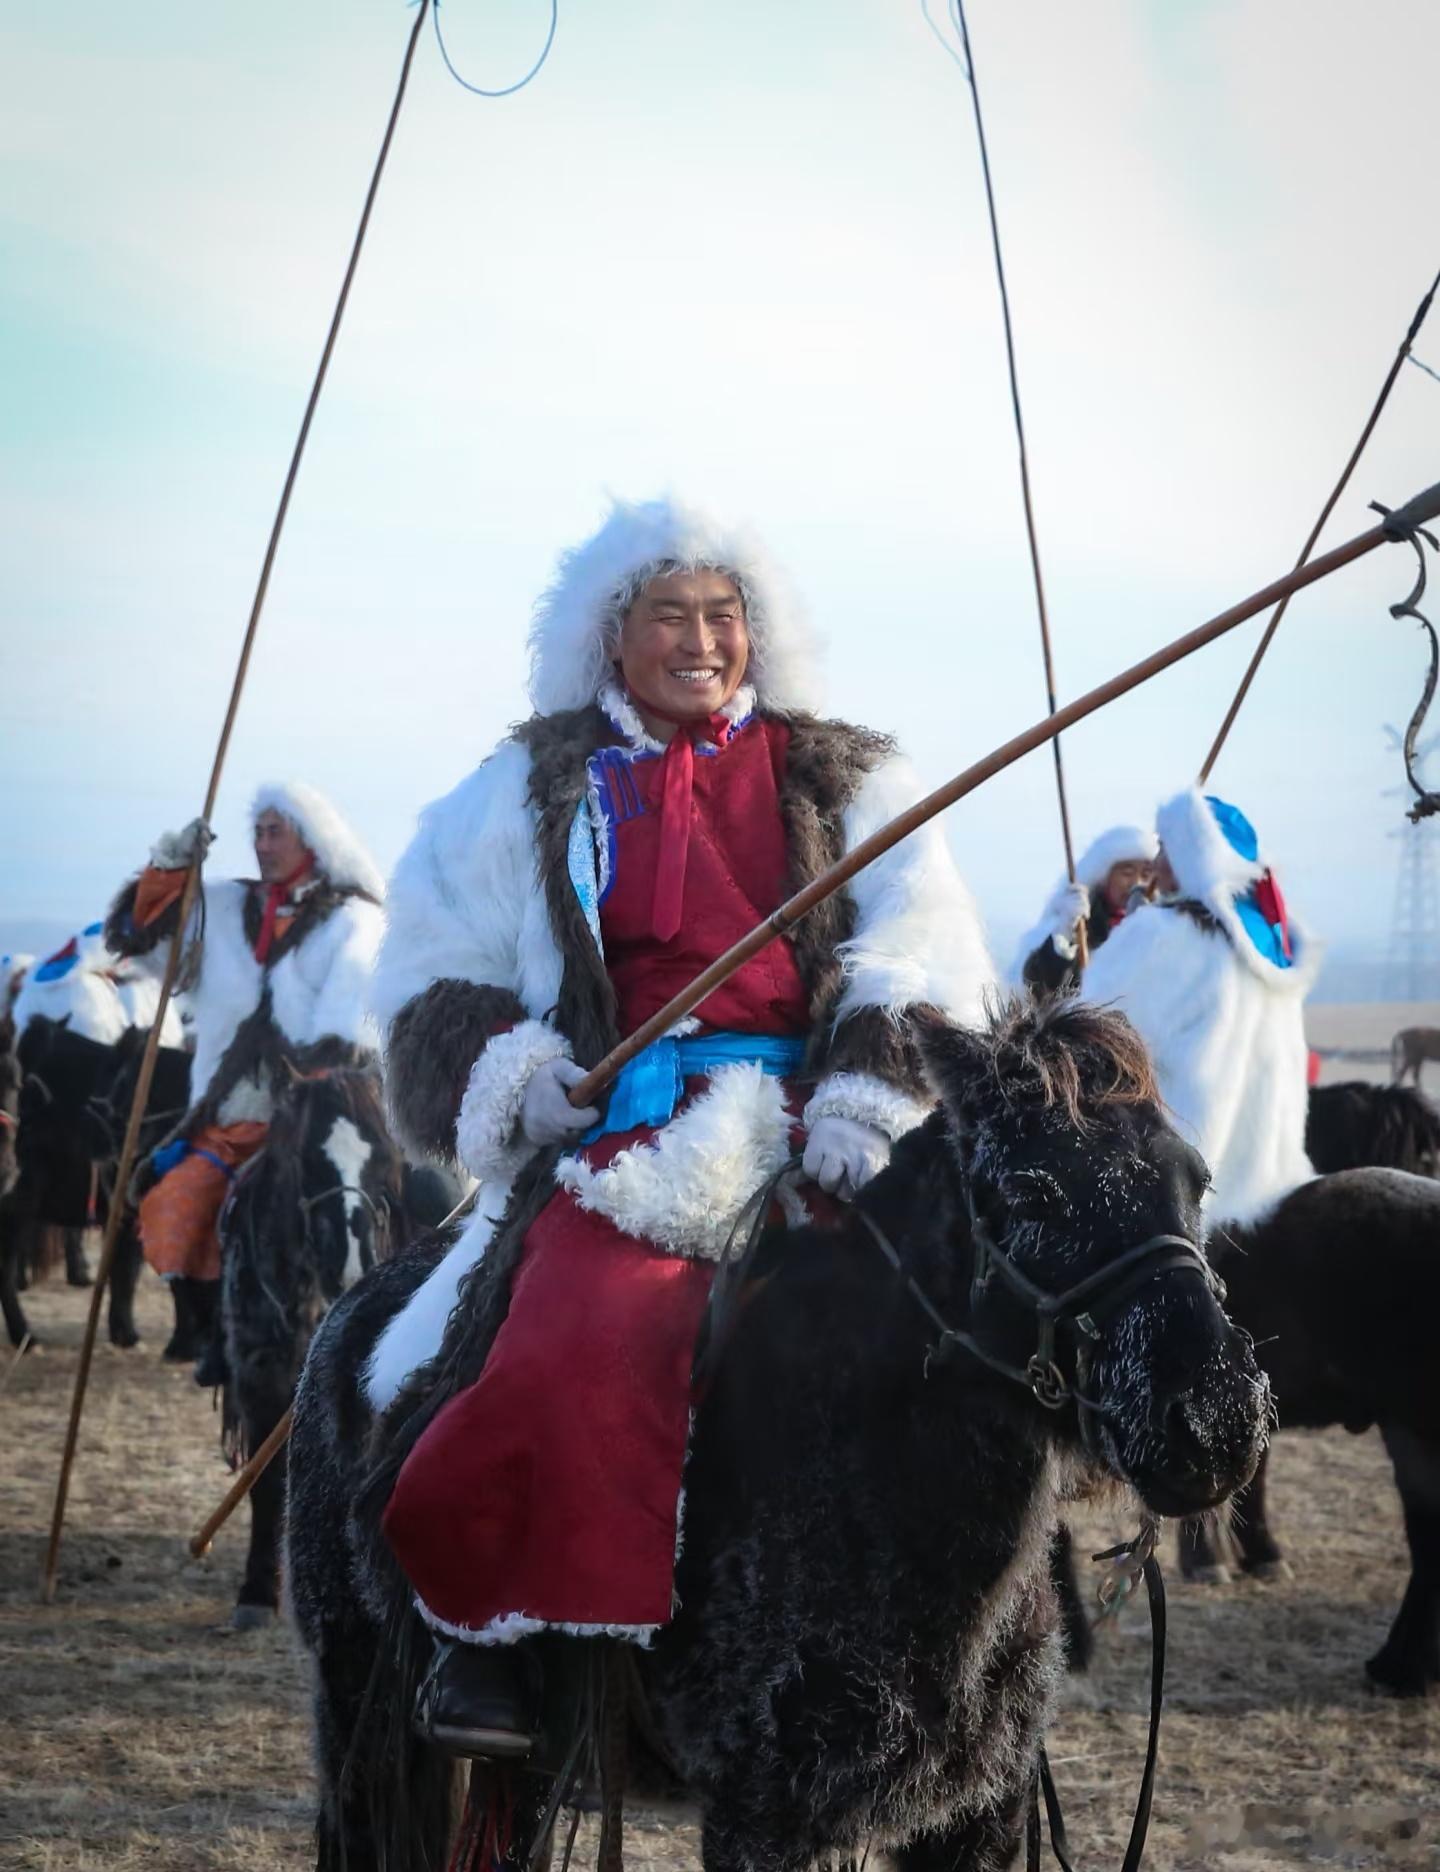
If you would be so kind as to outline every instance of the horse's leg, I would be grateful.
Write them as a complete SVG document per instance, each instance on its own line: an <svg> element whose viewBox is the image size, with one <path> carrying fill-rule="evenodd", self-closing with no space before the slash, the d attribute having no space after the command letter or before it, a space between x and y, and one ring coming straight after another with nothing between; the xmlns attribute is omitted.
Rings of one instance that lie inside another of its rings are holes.
<svg viewBox="0 0 1440 1872"><path fill-rule="evenodd" d="M1224 1533L1217 1514L1212 1513L1183 1520L1178 1528L1178 1548L1181 1576L1189 1583L1215 1585L1228 1583L1230 1577Z"/></svg>
<svg viewBox="0 0 1440 1872"><path fill-rule="evenodd" d="M1231 1529L1241 1570L1259 1579L1282 1579L1291 1577L1291 1572L1268 1525L1266 1501L1266 1484L1270 1451L1267 1445L1252 1481L1233 1495Z"/></svg>
<svg viewBox="0 0 1440 1872"><path fill-rule="evenodd" d="M285 1504L285 1462L279 1458L271 1461L253 1485L249 1498L251 1533L245 1568L232 1621L237 1630L255 1629L273 1623L279 1604L279 1552ZM288 1374L268 1370L259 1375L247 1361L233 1379L248 1454L254 1454L279 1421L290 1402L294 1385L284 1382Z"/></svg>
<svg viewBox="0 0 1440 1872"><path fill-rule="evenodd" d="M7 1200L0 1200L0 1306L11 1345L18 1347L30 1336L28 1323L19 1298L18 1279L25 1234L25 1222Z"/></svg>
<svg viewBox="0 0 1440 1872"><path fill-rule="evenodd" d="M758 1798L753 1786L727 1789L723 1784L703 1812L701 1855L703 1872L800 1872L817 1858L812 1844L802 1839L785 1804Z"/></svg>
<svg viewBox="0 0 1440 1872"><path fill-rule="evenodd" d="M64 1254L67 1284L76 1288L89 1288L93 1283L93 1279L86 1261L84 1249L84 1229L68 1227L63 1230Z"/></svg>
<svg viewBox="0 0 1440 1872"><path fill-rule="evenodd" d="M1083 1673L1088 1669L1093 1654L1094 1640L1077 1575L1073 1549L1073 1538L1069 1526L1062 1522L1057 1529L1051 1551L1051 1575L1061 1609L1062 1628L1067 1666L1072 1673Z"/></svg>
<svg viewBox="0 0 1440 1872"><path fill-rule="evenodd" d="M371 1821L368 1790L345 1771L365 1701L366 1691L378 1644L376 1628L357 1619L327 1621L319 1634L310 1634L313 1657L313 1734L320 1803L316 1826L316 1872L376 1872L381 1860Z"/></svg>
<svg viewBox="0 0 1440 1872"><path fill-rule="evenodd" d="M1000 1872L1014 1864L1025 1829L1025 1801L1020 1799L1002 1813L992 1810L937 1833L927 1833L891 1853L898 1872Z"/></svg>
<svg viewBox="0 0 1440 1872"><path fill-rule="evenodd" d="M1402 1603L1383 1647L1365 1663L1368 1676L1380 1687L1398 1696L1421 1696L1440 1683L1440 1446L1404 1428L1381 1426L1391 1458L1402 1505L1412 1570Z"/></svg>
<svg viewBox="0 0 1440 1872"><path fill-rule="evenodd" d="M121 1348L132 1348L140 1342L140 1335L134 1319L134 1299L142 1261L142 1251L134 1212L126 1208L118 1231L110 1276L108 1327L111 1344Z"/></svg>

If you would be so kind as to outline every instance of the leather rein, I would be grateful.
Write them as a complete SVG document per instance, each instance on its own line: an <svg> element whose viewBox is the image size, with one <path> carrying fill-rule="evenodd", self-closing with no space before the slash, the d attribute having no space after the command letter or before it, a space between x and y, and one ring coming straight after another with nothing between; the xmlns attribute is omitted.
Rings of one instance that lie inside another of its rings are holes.
<svg viewBox="0 0 1440 1872"><path fill-rule="evenodd" d="M1067 1378L1057 1362L1058 1335L1068 1328L1079 1342L1099 1343L1104 1322L1146 1281L1165 1272L1187 1271L1198 1275L1221 1303L1225 1289L1196 1242L1176 1234L1158 1234L1126 1250L1099 1269L1056 1294L1044 1289L1024 1273L979 1214L967 1183L966 1193L974 1257L970 1294L972 1312L995 1278L1033 1312L1037 1346L1023 1367L1010 1364L989 1350L976 1332L951 1324L904 1265L898 1251L876 1221L857 1204L854 1211L885 1259L940 1336L929 1354L930 1363L941 1364L957 1349L967 1352L990 1370L1022 1386L1045 1408L1058 1411L1069 1402L1100 1416L1107 1408L1082 1392L1076 1382Z"/></svg>

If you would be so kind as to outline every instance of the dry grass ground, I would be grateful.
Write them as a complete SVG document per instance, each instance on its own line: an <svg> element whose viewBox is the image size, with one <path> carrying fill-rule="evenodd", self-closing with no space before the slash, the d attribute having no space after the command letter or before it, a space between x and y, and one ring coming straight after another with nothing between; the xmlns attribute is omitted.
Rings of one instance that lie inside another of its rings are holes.
<svg viewBox="0 0 1440 1872"><path fill-rule="evenodd" d="M285 1630L239 1636L226 1628L243 1528L234 1522L207 1565L188 1560L184 1540L225 1486L214 1415L185 1372L159 1364L168 1304L148 1276L141 1305L147 1344L132 1355L99 1348L72 1501L57 1605L39 1606L36 1589L86 1297L50 1283L26 1299L51 1348L20 1361L0 1388L0 1866L32 1872L289 1872L306 1866L311 1799L303 1670ZM1303 1866L1440 1867L1440 1707L1389 1704L1366 1692L1360 1663L1382 1638L1406 1577L1398 1512L1376 1437L1282 1435L1272 1473L1273 1515L1297 1570L1294 1583L1199 1590L1171 1582L1170 1690L1149 1867L1248 1872ZM1050 1743L1076 1851L1087 1872L1118 1866L1143 1743L1148 1644L1142 1613L1128 1611L1105 1635L1095 1673L1074 1694ZM693 1830L652 1821L628 1833L632 1866L674 1872L698 1866ZM1110 1544L1125 1528L1088 1520L1079 1529L1084 1550Z"/></svg>

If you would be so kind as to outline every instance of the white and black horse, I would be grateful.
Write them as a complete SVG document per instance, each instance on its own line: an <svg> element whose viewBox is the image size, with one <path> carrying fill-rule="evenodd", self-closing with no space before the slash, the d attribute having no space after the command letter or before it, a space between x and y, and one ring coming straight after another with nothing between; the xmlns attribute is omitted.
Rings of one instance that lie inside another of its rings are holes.
<svg viewBox="0 0 1440 1872"><path fill-rule="evenodd" d="M1229 1325L1197 1248L1204 1165L1165 1123L1140 1040L1116 1014L1066 1004L1011 1007L979 1035L927 1022L923 1045L941 1106L838 1222L767 1232L696 1401L674 1619L649 1653L630 1652L648 1713L633 1736L632 1787L657 1750L701 1809L706 1872L791 1871L876 1844L906 1872L996 1872L1011 1861L1064 1662L1048 1555L1066 1494L1099 1473L1130 1483L1157 1514L1189 1513L1221 1500L1251 1475L1267 1433L1268 1397L1246 1339ZM289 1589L314 1666L317 1753L322 1781L317 1866L411 1872L448 1863L451 1767L409 1734L409 1705L428 1643L377 1529L385 1486L454 1375L476 1362L466 1322L483 1315L485 1262L439 1356L376 1428L359 1384L376 1336L435 1262L422 1252L380 1267L334 1308L315 1340L298 1395L290 1458ZM516 1774L504 1865L525 1866L547 1789L539 1777ZM1059 1316L1052 1351L1039 1319ZM589 1644L549 1640L572 1658Z"/></svg>
<svg viewBox="0 0 1440 1872"><path fill-rule="evenodd" d="M31 1019L18 1039L16 1056L21 1076L15 1142L19 1175L8 1195L0 1199L0 1303L11 1344L19 1346L31 1332L19 1298L22 1259L37 1230L49 1225L73 1232L107 1219L113 1180L146 1031L134 1028L109 1045L72 1032L65 1023L38 1016ZM140 1343L134 1316L134 1296L142 1256L133 1210L127 1200L110 1277L108 1323L110 1342L125 1349ZM140 1137L142 1150L151 1146L182 1113L188 1098L189 1056L183 1049L160 1047Z"/></svg>
<svg viewBox="0 0 1440 1872"><path fill-rule="evenodd" d="M227 1443L240 1458L258 1448L289 1406L314 1331L328 1308L390 1252L424 1228L442 1221L460 1192L451 1178L432 1188L404 1163L386 1125L378 1075L361 1068L338 1068L309 1077L297 1077L274 1112L263 1150L239 1171L219 1223L222 1255L221 1313L225 1352L224 1417ZM272 1621L278 1604L278 1559L284 1499L284 1466L277 1460L258 1480L250 1496L251 1538L233 1621L241 1630Z"/></svg>

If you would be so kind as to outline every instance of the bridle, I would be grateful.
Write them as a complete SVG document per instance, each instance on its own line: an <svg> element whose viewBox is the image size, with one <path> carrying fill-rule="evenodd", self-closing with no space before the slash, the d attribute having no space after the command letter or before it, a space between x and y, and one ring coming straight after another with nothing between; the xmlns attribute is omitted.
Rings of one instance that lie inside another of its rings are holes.
<svg viewBox="0 0 1440 1872"><path fill-rule="evenodd" d="M1077 1342L1099 1343L1104 1324L1143 1283L1165 1272L1187 1271L1199 1276L1217 1301L1224 1303L1225 1288L1196 1242L1176 1234L1160 1233L1126 1250L1089 1275L1057 1293L1049 1292L1026 1274L979 1213L968 1178L964 1185L974 1254L968 1309L973 1314L996 1278L1031 1311L1036 1329L1036 1348L1023 1366L1013 1365L988 1349L978 1333L951 1324L903 1263L893 1243L870 1214L857 1203L854 1211L890 1266L940 1336L928 1355L930 1364L940 1365L957 1349L967 1352L990 1370L1022 1386L1046 1409L1058 1411L1070 1402L1101 1416L1107 1409L1065 1376L1057 1358L1059 1334L1068 1330Z"/></svg>

